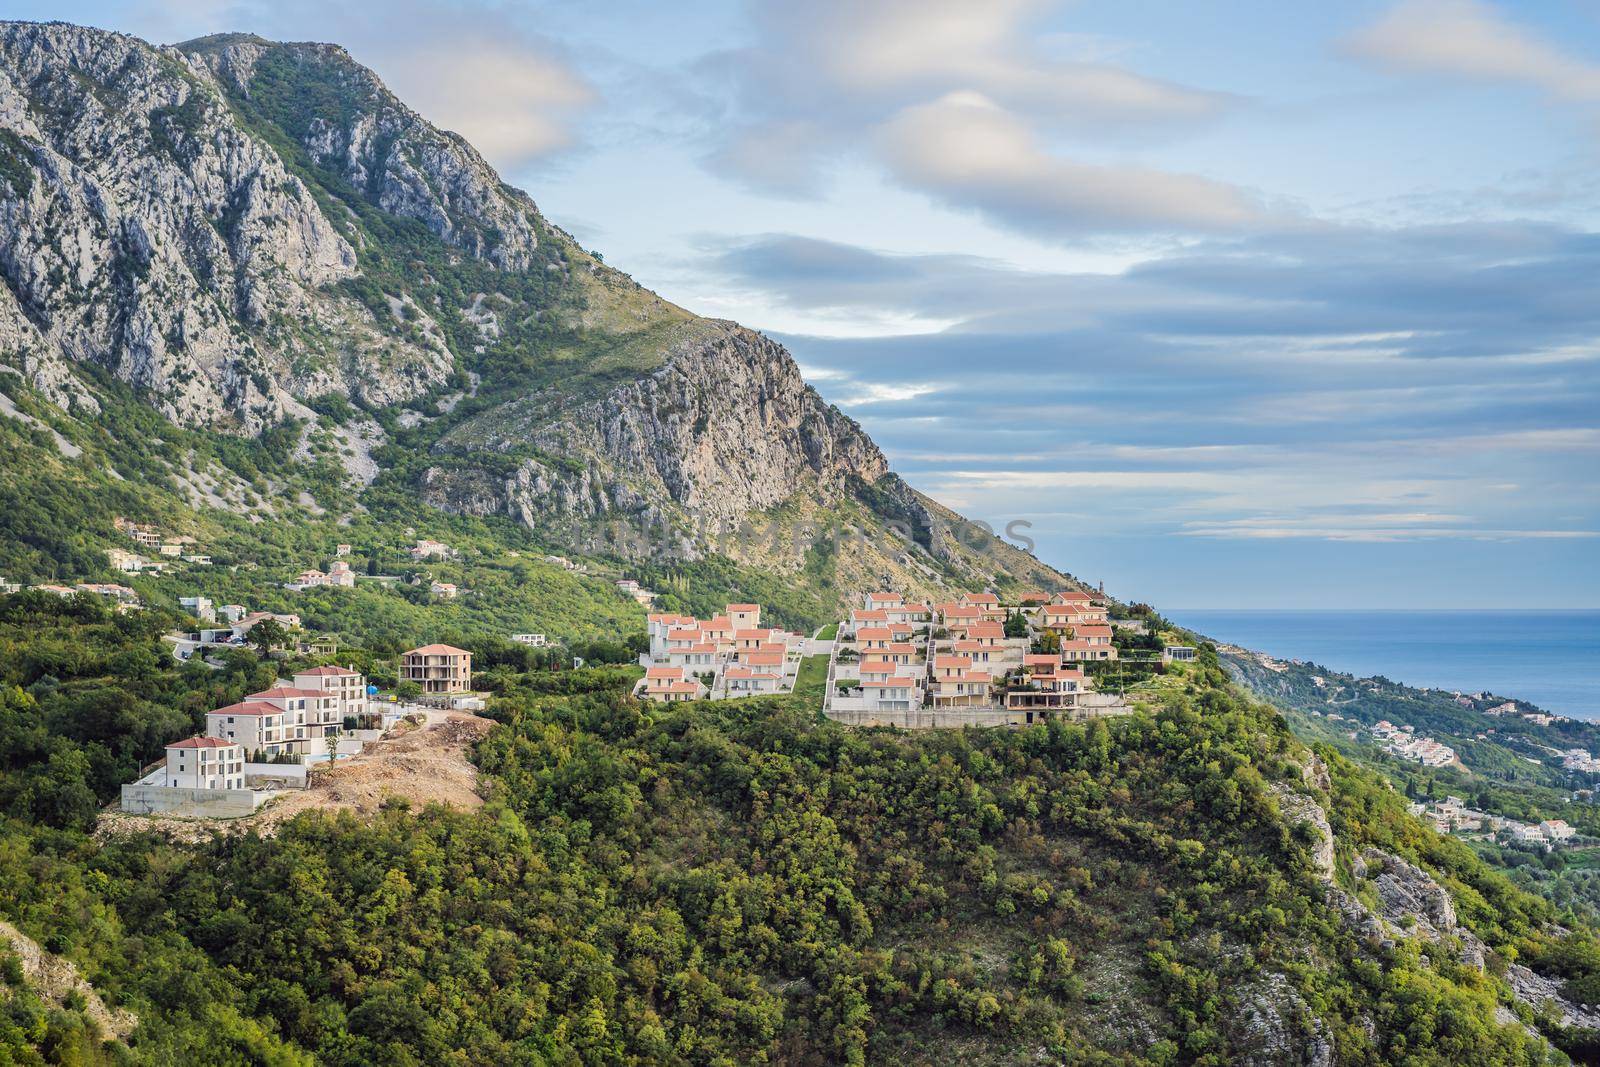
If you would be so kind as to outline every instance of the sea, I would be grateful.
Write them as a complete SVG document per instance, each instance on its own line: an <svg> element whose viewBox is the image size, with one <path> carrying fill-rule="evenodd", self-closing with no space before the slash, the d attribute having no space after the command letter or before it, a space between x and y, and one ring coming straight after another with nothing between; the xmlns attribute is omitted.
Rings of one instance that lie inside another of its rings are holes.
<svg viewBox="0 0 1600 1067"><path fill-rule="evenodd" d="M1283 659L1299 659L1362 677L1377 675L1414 687L1490 693L1532 702L1548 712L1600 721L1600 610L1469 610L1447 611L1374 610L1192 610L1167 611L1172 620L1215 640L1235 644Z"/></svg>

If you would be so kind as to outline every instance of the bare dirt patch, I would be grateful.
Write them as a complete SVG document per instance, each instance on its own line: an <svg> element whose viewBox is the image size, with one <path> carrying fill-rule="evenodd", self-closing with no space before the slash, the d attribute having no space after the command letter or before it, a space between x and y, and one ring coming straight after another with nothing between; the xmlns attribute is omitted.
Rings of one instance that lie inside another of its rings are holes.
<svg viewBox="0 0 1600 1067"><path fill-rule="evenodd" d="M468 757L469 748L495 727L493 720L461 712L430 712L425 723L367 746L361 754L329 766L313 767L307 789L285 791L251 816L234 819L185 818L108 813L102 816L95 835L103 838L153 831L168 832L178 840L202 841L215 831L225 833L251 830L270 835L281 824L308 810L349 811L370 816L387 798L400 798L418 808L435 802L466 811L484 804L477 790L477 770Z"/></svg>

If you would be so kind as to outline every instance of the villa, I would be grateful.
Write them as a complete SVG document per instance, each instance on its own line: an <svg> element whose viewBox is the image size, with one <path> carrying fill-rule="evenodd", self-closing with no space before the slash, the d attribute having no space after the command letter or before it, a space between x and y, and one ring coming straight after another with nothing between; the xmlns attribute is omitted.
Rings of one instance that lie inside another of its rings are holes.
<svg viewBox="0 0 1600 1067"><path fill-rule="evenodd" d="M471 691L471 672L472 654L466 650L443 644L430 644L403 653L400 660L399 680L417 683L425 694L467 693Z"/></svg>

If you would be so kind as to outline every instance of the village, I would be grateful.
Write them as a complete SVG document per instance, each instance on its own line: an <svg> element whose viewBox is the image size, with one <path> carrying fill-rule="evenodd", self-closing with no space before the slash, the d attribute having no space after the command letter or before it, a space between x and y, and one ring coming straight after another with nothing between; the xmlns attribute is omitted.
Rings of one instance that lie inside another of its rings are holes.
<svg viewBox="0 0 1600 1067"><path fill-rule="evenodd" d="M1408 808L1412 814L1424 819L1441 835L1455 835L1541 851L1547 851L1578 843L1577 831L1564 820L1550 819L1529 823L1495 815L1470 807L1460 797L1448 796L1442 801L1409 803Z"/></svg>
<svg viewBox="0 0 1600 1067"><path fill-rule="evenodd" d="M729 604L723 614L705 621L672 613L648 616L649 651L640 658L647 671L637 690L642 698L666 702L791 693L805 663L827 657L822 710L830 719L855 725L892 725L910 728L1025 725L1053 717L1076 720L1132 712L1132 707L1121 694L1098 691L1085 667L1119 659L1105 597L1079 589L1048 594L1034 592L1007 602L993 592L962 594L946 601L918 601L892 591L868 592L845 619L810 638L761 625L761 608L753 604ZM1165 663L1191 661L1194 648L1168 645L1158 656Z"/></svg>

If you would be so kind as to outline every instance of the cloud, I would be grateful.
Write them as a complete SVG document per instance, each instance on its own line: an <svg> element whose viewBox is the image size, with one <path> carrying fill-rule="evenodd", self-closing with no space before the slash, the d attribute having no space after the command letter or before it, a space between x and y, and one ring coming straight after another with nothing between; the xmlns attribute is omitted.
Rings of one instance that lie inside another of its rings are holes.
<svg viewBox="0 0 1600 1067"><path fill-rule="evenodd" d="M516 29L507 19L450 17L437 8L419 6L404 34L354 30L349 41L353 55L377 69L396 93L434 123L461 134L501 170L513 170L575 143L572 119L595 100L596 93L575 70L557 56L550 44Z"/></svg>
<svg viewBox="0 0 1600 1067"><path fill-rule="evenodd" d="M1600 527L1592 470L1600 424L1600 238L1584 231L1531 222L1395 228L1331 227L1207 238L1115 273L1037 272L970 255L905 255L784 233L704 244L710 277L802 322L813 312L955 323L923 335L867 338L785 337L825 396L859 417L914 484L996 523L1027 516L1041 536L1069 545L1084 515L1102 537L1182 535L1212 541L1481 542L1578 540Z"/></svg>
<svg viewBox="0 0 1600 1067"><path fill-rule="evenodd" d="M1065 134L1123 143L1213 120L1238 105L1236 97L1149 77L1105 60L1105 43L1082 36L1044 32L1040 25L1062 5L1041 0L999 0L978 4L957 0L825 0L803 5L757 0L751 4L756 39L746 47L714 54L699 65L702 79L724 81L730 112L712 130L713 148L703 157L710 168L762 192L789 197L818 196L831 163L864 150L873 159L873 132L894 120L930 122L941 116L915 110L956 95L979 97L1045 136ZM1078 182L1093 183L1097 176L1084 173Z"/></svg>
<svg viewBox="0 0 1600 1067"><path fill-rule="evenodd" d="M1263 226L1275 218L1255 197L1239 188L1201 177L1138 167L1081 163L1048 152L1027 124L983 96L959 92L901 112L879 129L878 142L890 172L904 185L927 193L953 207L974 209L994 223L1034 237L1077 237L1096 234L1140 232L1225 232Z"/></svg>
<svg viewBox="0 0 1600 1067"><path fill-rule="evenodd" d="M1344 46L1347 53L1395 71L1440 75L1475 81L1521 84L1539 88L1553 98L1591 104L1600 102L1600 66L1570 55L1503 17L1491 6L1478 0L1404 0L1379 21L1348 39Z"/></svg>
<svg viewBox="0 0 1600 1067"><path fill-rule="evenodd" d="M1216 116L1233 102L1231 97L1149 77L1095 59L1047 55L1036 46L1041 37L1033 25L1058 5L1032 0L992 0L979 4L958 0L826 0L799 6L775 1L756 5L756 22L762 39L760 81L765 89L791 101L802 79L821 89L893 106L958 90L979 91L1012 107L1072 124L1189 121Z"/></svg>
<svg viewBox="0 0 1600 1067"><path fill-rule="evenodd" d="M514 170L576 144L574 123L597 99L597 92L557 44L509 10L489 0L397 0L385 4L380 16L360 7L301 0L164 0L137 6L128 13L130 27L157 40L183 40L216 32L249 31L274 40L323 40L344 45L356 60L372 68L402 101L435 124L461 134L501 171Z"/></svg>

